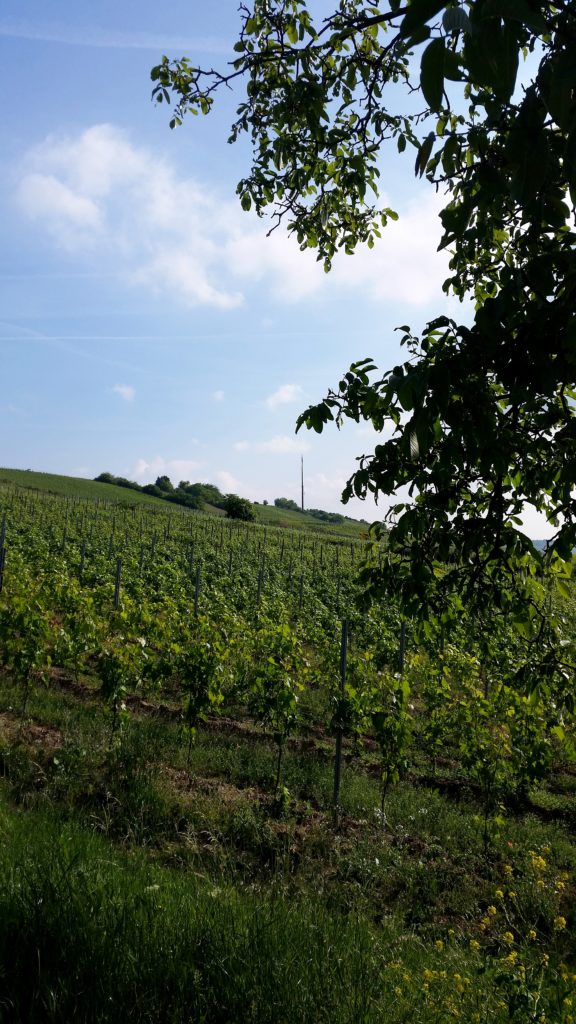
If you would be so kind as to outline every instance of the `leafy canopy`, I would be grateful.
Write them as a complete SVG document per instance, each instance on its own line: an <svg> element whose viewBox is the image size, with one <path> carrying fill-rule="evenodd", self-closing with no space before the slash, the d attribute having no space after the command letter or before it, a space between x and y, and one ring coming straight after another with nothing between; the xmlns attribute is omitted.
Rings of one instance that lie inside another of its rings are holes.
<svg viewBox="0 0 576 1024"><path fill-rule="evenodd" d="M199 68L189 60L164 60L151 72L157 101L176 100L173 127L188 113L208 113L218 90L239 80L244 87L229 141L248 134L253 146L253 164L237 188L243 208L272 213L272 231L283 221L303 248L315 248L327 271L339 249L351 254L361 242L371 246L394 212L377 204L390 148L411 153L416 173L444 192L441 246L451 253L446 291L475 297L475 316L469 327L439 316L418 336L401 327L406 361L382 375L369 359L354 364L324 401L304 412L298 423L320 432L328 421L369 420L378 431L392 422L393 435L361 459L343 497L408 494L391 509L387 559L367 566L364 575L368 592L399 590L407 606L436 618L457 614L460 601L509 612L539 652L541 674L567 671L568 654L558 652L543 571L552 569L566 595L576 537L576 418L576 279L574 213L576 198L576 8L571 0L390 0L386 3L340 0L331 16L315 24L314 5L303 0L256 0L251 9L241 5L241 25L233 62L223 71ZM545 553L538 552L522 531L520 515L527 501L544 513L557 530Z"/></svg>

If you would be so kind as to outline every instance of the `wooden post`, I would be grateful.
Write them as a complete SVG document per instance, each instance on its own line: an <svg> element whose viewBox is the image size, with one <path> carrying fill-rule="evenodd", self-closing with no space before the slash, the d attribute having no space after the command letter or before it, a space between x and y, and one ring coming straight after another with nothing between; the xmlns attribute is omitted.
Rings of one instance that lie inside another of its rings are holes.
<svg viewBox="0 0 576 1024"><path fill-rule="evenodd" d="M333 823L335 827L338 825L340 812L341 771L342 755L342 748L343 730L339 726L336 733L336 741L334 771L333 812ZM342 623L340 654L340 695L344 698L345 690L347 659L348 627L348 620L344 619Z"/></svg>
<svg viewBox="0 0 576 1024"><path fill-rule="evenodd" d="M400 635L399 656L399 671L401 675L404 671L405 656L406 646L406 621L402 619Z"/></svg>
<svg viewBox="0 0 576 1024"><path fill-rule="evenodd" d="M121 573L122 569L122 559L118 556L116 564L115 590L114 599L114 607L118 609L120 602Z"/></svg>
<svg viewBox="0 0 576 1024"><path fill-rule="evenodd" d="M198 618L198 603L200 591L201 573L201 567L199 562L196 571L195 585L194 604L194 616Z"/></svg>
<svg viewBox="0 0 576 1024"><path fill-rule="evenodd" d="M259 607L264 577L264 557L262 557L261 565L259 570L257 588L257 594L256 601L257 607Z"/></svg>
<svg viewBox="0 0 576 1024"><path fill-rule="evenodd" d="M4 573L6 557L6 549L3 545L0 549L0 592L2 592L3 587Z"/></svg>

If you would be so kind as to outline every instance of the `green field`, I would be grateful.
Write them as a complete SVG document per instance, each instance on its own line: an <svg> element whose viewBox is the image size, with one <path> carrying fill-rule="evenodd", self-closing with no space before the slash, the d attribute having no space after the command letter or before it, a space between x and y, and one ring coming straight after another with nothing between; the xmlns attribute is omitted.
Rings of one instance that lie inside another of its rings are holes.
<svg viewBox="0 0 576 1024"><path fill-rule="evenodd" d="M552 690L526 698L511 682L527 652L506 621L493 615L489 629L464 615L440 636L424 632L416 619L403 623L394 599L361 610L356 603L363 543L333 534L234 522L157 502L130 507L14 487L14 480L0 488L0 520L6 552L0 610L0 1022L189 1022L441 1024L454 1020L484 1024L572 1024L576 992L574 933L576 785L574 713L558 708ZM562 605L567 640L574 635L574 602ZM341 789L334 807L337 742L342 744ZM346 677L342 677L342 619L348 626Z"/></svg>

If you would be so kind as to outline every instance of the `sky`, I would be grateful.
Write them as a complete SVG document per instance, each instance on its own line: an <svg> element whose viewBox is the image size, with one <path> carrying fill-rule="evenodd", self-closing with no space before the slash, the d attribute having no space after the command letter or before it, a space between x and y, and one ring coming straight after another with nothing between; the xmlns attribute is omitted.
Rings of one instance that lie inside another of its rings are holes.
<svg viewBox="0 0 576 1024"><path fill-rule="evenodd" d="M339 496L360 455L369 453L378 439L370 427L349 424L317 434L294 430L298 414L336 384L351 362L369 356L385 371L404 358L394 327L409 323L416 332L440 313L466 318L456 302L442 294L448 256L439 252L441 195L413 175L413 154L385 154L382 173L383 202L400 213L374 248L337 258L330 275L281 230L266 238L269 224L241 210L234 189L250 165L248 144L226 142L239 94L224 94L208 118L190 118L175 132L168 128L169 109L151 102L150 68L165 54L221 68L230 60L239 25L237 1L170 0L162 6L149 0L4 0L0 8L0 75L2 83L0 177L0 381L0 465L91 477L106 471L145 483L166 472L173 480L207 481L256 501L299 497L301 454L304 458L306 504L372 520L388 506L352 501L342 510ZM543 524L528 516L527 531L545 537Z"/></svg>

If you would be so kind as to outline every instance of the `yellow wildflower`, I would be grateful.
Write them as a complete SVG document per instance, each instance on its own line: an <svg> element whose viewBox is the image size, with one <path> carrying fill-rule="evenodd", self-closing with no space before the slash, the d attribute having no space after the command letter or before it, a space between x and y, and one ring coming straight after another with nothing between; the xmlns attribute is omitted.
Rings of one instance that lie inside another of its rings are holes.
<svg viewBox="0 0 576 1024"><path fill-rule="evenodd" d="M531 929L528 934L528 936L531 941L535 941L537 938L537 934L535 930Z"/></svg>
<svg viewBox="0 0 576 1024"><path fill-rule="evenodd" d="M444 949L444 942L440 939L439 939L435 941L435 948L440 951Z"/></svg>
<svg viewBox="0 0 576 1024"><path fill-rule="evenodd" d="M469 944L470 948L474 951L478 951L480 948L480 943L476 940L472 939Z"/></svg>
<svg viewBox="0 0 576 1024"><path fill-rule="evenodd" d="M487 914L491 916L493 916L497 914L497 910L495 906L492 905L487 908Z"/></svg>
<svg viewBox="0 0 576 1024"><path fill-rule="evenodd" d="M508 931L503 934L503 940L508 944L512 944L514 941L514 935L509 931Z"/></svg>
<svg viewBox="0 0 576 1024"><path fill-rule="evenodd" d="M504 893L501 889L497 889L495 892L495 898L499 899L503 899L504 897Z"/></svg>
<svg viewBox="0 0 576 1024"><path fill-rule="evenodd" d="M562 916L557 916L554 920L554 926L555 930L560 931L565 929L567 924L566 919Z"/></svg>

